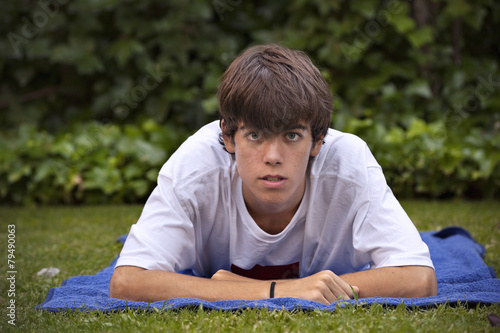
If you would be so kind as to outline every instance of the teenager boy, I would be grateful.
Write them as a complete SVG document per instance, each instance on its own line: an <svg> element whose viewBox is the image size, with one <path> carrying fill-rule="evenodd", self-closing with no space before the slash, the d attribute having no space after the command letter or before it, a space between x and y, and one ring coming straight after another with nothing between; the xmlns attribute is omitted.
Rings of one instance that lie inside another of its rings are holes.
<svg viewBox="0 0 500 333"><path fill-rule="evenodd" d="M428 249L414 226L388 187L380 167L363 141L356 136L329 129L332 109L332 97L327 84L318 70L304 53L276 45L265 45L251 48L242 53L229 67L221 79L218 94L221 121L208 124L183 143L164 165L159 174L157 186L148 200L138 222L132 228L122 251L110 284L110 296L128 300L155 301L181 297L201 298L210 301L232 299L262 299L272 297L295 297L327 304L342 298L378 296L399 297L423 297L437 294L437 283Z"/></svg>

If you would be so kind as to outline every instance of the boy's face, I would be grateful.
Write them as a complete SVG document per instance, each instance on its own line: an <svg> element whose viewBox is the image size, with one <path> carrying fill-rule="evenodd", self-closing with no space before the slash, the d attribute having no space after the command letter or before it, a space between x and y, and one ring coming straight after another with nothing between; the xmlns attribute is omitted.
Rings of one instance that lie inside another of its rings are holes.
<svg viewBox="0 0 500 333"><path fill-rule="evenodd" d="M229 138L224 138L226 149L231 153L235 154L237 169L243 183L243 195L250 212L274 213L287 212L297 208L304 195L306 171L310 157L319 154L323 139L313 142L309 126L301 123L278 134L268 134L240 123L234 137L234 141Z"/></svg>

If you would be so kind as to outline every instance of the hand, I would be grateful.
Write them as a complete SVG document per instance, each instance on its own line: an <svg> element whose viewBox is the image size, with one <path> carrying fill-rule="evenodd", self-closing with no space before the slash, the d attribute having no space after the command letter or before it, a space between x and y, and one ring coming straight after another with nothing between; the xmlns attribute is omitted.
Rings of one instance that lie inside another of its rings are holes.
<svg viewBox="0 0 500 333"><path fill-rule="evenodd" d="M344 298L345 300L354 298L354 293L359 293L359 288L355 286L351 286L338 276L331 271L327 270L324 270L313 275L298 279L278 280L275 289L275 297L293 297L311 300L327 305Z"/></svg>

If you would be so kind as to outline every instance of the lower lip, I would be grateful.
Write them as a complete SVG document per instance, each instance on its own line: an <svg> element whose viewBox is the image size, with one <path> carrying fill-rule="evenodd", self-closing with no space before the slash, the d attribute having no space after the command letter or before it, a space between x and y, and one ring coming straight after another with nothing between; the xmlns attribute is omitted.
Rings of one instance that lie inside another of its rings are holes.
<svg viewBox="0 0 500 333"><path fill-rule="evenodd" d="M286 184L287 180L288 179L281 179L277 181L271 181L264 179L260 179L263 185L269 188L280 188L284 186Z"/></svg>

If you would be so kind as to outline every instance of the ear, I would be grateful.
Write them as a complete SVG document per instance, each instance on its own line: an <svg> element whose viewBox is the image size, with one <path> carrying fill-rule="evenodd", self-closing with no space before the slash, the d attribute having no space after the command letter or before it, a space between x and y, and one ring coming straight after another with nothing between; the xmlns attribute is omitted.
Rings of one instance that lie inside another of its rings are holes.
<svg viewBox="0 0 500 333"><path fill-rule="evenodd" d="M323 144L323 138L325 137L320 137L314 144L313 142L313 146L311 150L310 156L313 157L317 156L318 155Z"/></svg>
<svg viewBox="0 0 500 333"><path fill-rule="evenodd" d="M226 150L230 153L233 154L235 153L235 147L234 138L227 136L223 134L222 137L223 139ZM224 133L225 129L225 124L224 119L222 119L220 124L222 132L223 133Z"/></svg>

